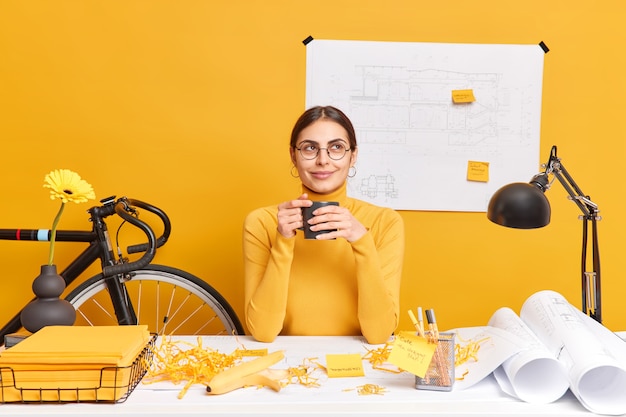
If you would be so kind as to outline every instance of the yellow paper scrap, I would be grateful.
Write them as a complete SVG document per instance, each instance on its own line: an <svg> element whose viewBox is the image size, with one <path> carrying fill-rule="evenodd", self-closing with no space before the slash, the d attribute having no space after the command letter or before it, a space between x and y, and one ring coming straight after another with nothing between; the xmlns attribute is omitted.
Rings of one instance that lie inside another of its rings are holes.
<svg viewBox="0 0 626 417"><path fill-rule="evenodd" d="M241 354L242 357L256 357L267 356L268 354L268 349L243 349L236 351Z"/></svg>
<svg viewBox="0 0 626 417"><path fill-rule="evenodd" d="M326 357L328 377L347 377L364 376L364 373L361 355L359 354L327 354Z"/></svg>
<svg viewBox="0 0 626 417"><path fill-rule="evenodd" d="M489 163L487 162L472 161L468 161L467 174L467 181L488 182L489 180Z"/></svg>
<svg viewBox="0 0 626 417"><path fill-rule="evenodd" d="M424 377L427 371L435 351L437 345L434 343L430 343L424 338L409 332L401 332L397 334L388 361L400 368L420 377Z"/></svg>
<svg viewBox="0 0 626 417"><path fill-rule="evenodd" d="M463 90L453 90L452 93L452 98L454 103L470 103L475 101L475 98L472 89L465 89Z"/></svg>

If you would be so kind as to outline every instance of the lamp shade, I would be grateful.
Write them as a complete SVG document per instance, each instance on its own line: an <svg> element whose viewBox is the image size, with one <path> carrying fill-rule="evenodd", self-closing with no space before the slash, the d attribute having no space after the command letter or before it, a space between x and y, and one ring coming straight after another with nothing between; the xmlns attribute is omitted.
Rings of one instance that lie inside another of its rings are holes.
<svg viewBox="0 0 626 417"><path fill-rule="evenodd" d="M543 227L549 224L551 211L549 203L543 191L536 186L528 183L513 183L504 186L497 191L492 197L488 206L487 217L493 222L500 225L513 228L526 229L530 229Z"/></svg>

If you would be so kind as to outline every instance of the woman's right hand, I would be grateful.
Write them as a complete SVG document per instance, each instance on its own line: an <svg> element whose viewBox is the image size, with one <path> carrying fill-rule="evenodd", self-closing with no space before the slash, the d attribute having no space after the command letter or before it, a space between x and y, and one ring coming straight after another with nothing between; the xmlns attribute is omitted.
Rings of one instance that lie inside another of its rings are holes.
<svg viewBox="0 0 626 417"><path fill-rule="evenodd" d="M303 227L302 207L309 207L312 205L312 201L308 199L308 194L304 193L298 199L285 202L279 204L277 218L278 223L277 228L279 233L286 238L295 237L297 229Z"/></svg>

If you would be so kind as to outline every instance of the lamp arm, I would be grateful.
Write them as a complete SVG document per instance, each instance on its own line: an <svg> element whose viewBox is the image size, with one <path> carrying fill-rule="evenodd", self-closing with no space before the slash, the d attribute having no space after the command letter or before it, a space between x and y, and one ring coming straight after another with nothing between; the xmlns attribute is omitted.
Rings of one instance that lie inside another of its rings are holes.
<svg viewBox="0 0 626 417"><path fill-rule="evenodd" d="M585 195L566 169L558 159L554 159L549 162L549 169L551 169L554 176L561 184L568 194L570 198L579 208L583 214L583 218L590 219L594 218L599 219L597 213L599 212L598 207L589 197Z"/></svg>
<svg viewBox="0 0 626 417"><path fill-rule="evenodd" d="M559 158L556 155L556 147L553 147L550 157L550 159L546 165L546 174L551 173L559 181L570 197L579 208L583 214L581 218L583 221L583 233L581 266L582 272L581 280L582 288L582 310L586 314L602 324L601 293L600 263L597 228L597 221L601 219L599 215L598 205L593 202L589 197L585 195L569 173L561 163ZM587 270L588 224L591 223L592 231L591 247L592 255L592 271Z"/></svg>

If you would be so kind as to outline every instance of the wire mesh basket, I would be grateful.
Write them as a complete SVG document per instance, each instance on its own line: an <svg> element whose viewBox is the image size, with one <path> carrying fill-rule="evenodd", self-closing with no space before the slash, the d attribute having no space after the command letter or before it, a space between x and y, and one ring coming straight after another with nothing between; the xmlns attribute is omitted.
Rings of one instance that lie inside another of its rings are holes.
<svg viewBox="0 0 626 417"><path fill-rule="evenodd" d="M52 369L37 369L16 371L10 367L0 367L0 403L76 403L80 402L91 403L117 403L124 402L139 383L148 370L152 359L157 336L153 335L131 365L123 367L109 366L111 367L71 369L71 371L60 371ZM40 375L50 372L50 379L43 387L34 387L32 383L27 382L29 372L36 372ZM58 385L54 387L55 381L58 381Z"/></svg>
<svg viewBox="0 0 626 417"><path fill-rule="evenodd" d="M455 333L440 333L436 348L430 364L424 377L416 376L416 389L443 391L452 391L455 379Z"/></svg>

